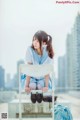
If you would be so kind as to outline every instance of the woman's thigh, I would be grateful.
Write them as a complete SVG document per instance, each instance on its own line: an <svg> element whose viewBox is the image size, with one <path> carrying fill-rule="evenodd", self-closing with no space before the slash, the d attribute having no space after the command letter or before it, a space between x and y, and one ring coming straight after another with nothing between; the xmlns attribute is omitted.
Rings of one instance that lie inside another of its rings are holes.
<svg viewBox="0 0 80 120"><path fill-rule="evenodd" d="M34 90L36 89L36 79L35 78L31 78L30 81L29 87Z"/></svg>
<svg viewBox="0 0 80 120"><path fill-rule="evenodd" d="M42 89L44 86L44 79L40 80L37 82L37 87L38 89Z"/></svg>
<svg viewBox="0 0 80 120"><path fill-rule="evenodd" d="M35 90L36 88L36 83L30 83L29 86L31 90Z"/></svg>

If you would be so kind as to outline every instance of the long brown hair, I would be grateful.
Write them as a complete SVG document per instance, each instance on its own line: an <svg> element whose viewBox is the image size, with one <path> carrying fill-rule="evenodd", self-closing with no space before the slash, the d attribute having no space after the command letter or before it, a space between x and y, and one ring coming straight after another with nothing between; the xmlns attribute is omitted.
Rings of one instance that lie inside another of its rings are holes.
<svg viewBox="0 0 80 120"><path fill-rule="evenodd" d="M47 48L46 48L48 52L49 57L52 58L53 58L54 54L53 48L52 45L52 37L45 32L41 30L39 31L38 31L34 34L33 39L34 41L34 37L38 39L40 45L40 49L42 49L42 43L45 42L47 46ZM31 47L34 49L34 48L33 44Z"/></svg>

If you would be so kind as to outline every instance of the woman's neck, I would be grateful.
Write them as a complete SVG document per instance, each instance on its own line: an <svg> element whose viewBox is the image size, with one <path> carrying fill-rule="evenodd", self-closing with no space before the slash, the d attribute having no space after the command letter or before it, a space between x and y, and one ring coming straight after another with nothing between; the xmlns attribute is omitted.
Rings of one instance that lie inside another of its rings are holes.
<svg viewBox="0 0 80 120"><path fill-rule="evenodd" d="M36 50L39 55L42 55L42 50L40 48Z"/></svg>

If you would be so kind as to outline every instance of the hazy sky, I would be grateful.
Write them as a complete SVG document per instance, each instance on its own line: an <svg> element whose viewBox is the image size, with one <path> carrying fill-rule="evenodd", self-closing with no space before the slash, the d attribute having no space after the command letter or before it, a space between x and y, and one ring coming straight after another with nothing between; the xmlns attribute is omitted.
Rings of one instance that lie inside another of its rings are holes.
<svg viewBox="0 0 80 120"><path fill-rule="evenodd" d="M34 34L37 30L43 30L45 31L53 37L53 45L55 53L54 62L54 69L57 76L57 58L65 54L65 47L66 47L65 43L67 34L71 31L71 29L73 26L75 19L77 15L78 11L80 11L80 7L79 9L80 4L56 4L56 1L54 0L0 0L0 42L0 65L1 65L6 69L6 73L10 73L12 74L16 72L17 62L17 61L21 59L25 60L25 57L27 46L30 46L32 41L32 38Z"/></svg>

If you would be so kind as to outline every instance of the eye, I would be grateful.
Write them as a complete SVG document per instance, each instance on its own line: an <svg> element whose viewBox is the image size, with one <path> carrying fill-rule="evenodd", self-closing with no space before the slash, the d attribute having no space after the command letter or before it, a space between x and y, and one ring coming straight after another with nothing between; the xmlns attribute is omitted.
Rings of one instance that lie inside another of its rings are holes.
<svg viewBox="0 0 80 120"><path fill-rule="evenodd" d="M37 40L36 38L36 42L40 42Z"/></svg>
<svg viewBox="0 0 80 120"><path fill-rule="evenodd" d="M33 40L34 41L38 39L34 37Z"/></svg>

